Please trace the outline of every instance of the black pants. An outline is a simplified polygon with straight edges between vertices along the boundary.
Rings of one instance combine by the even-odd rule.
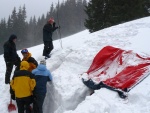
[[[26,110],[26,113],[31,113],[30,105],[32,102],[32,96],[28,96],[30,97],[18,98],[16,98],[17,105],[18,109],[18,113],[24,113],[24,110]]]
[[[34,113],[43,113],[43,108],[42,107],[44,102],[45,96],[46,95],[40,95],[36,94],[35,97],[33,104],[33,107]]]
[[[20,61],[10,62],[5,61],[6,65],[6,69],[5,78],[5,82],[6,84],[10,83],[10,78],[14,64],[16,67],[15,71],[19,70],[20,65]]]
[[[54,48],[53,43],[52,41],[44,41],[44,45],[43,56],[46,56],[50,54],[53,49]]]

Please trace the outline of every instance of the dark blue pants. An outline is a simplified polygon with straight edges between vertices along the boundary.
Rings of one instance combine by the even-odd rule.
[[[31,113],[30,105],[32,102],[32,97],[30,96],[28,97],[20,98],[16,98],[17,105],[18,109],[18,113],[24,113],[24,110],[26,110],[26,113]]]
[[[44,102],[45,96],[46,95],[41,95],[35,94],[34,97],[33,107],[34,113],[43,113],[43,108],[42,107]]]

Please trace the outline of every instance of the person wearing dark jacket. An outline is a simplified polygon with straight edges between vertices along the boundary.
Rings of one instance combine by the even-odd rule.
[[[48,23],[44,25],[43,30],[43,39],[44,45],[43,56],[45,56],[45,60],[47,58],[50,58],[50,54],[54,47],[53,46],[53,41],[52,36],[53,32],[59,27],[55,27],[55,23],[53,18],[50,18],[48,22],[46,22]]]
[[[3,47],[4,49],[4,58],[6,65],[5,81],[5,84],[9,84],[10,82],[10,78],[12,70],[14,65],[16,66],[16,69],[14,70],[19,70],[20,64],[20,58],[17,53],[16,50],[16,44],[15,44],[17,37],[16,35],[12,34],[9,38],[9,40],[5,42]]]
[[[32,70],[36,68],[38,65],[37,61],[33,58],[30,52],[26,49],[22,49],[21,52],[23,56],[22,62],[23,61],[27,61],[29,63],[29,67],[28,71],[32,72]]]
[[[30,64],[26,61],[22,61],[20,66],[20,70],[19,71],[15,71],[13,78],[10,83],[12,89],[15,93],[16,100],[18,109],[18,113],[24,113],[24,108],[26,111],[26,113],[31,113],[30,107],[30,103],[31,105],[33,98],[32,100],[33,91],[36,85],[35,78],[34,80],[34,75],[30,72],[28,71],[29,65]]]
[[[46,62],[47,61],[44,60],[40,61],[40,63],[37,68],[32,71],[32,75],[33,74],[35,75],[36,85],[34,92],[34,97],[35,97],[34,101],[36,102],[33,102],[33,108],[35,113],[43,113],[42,107],[43,105],[47,90],[46,89],[46,85],[48,81],[52,81],[52,76],[50,72],[46,67]]]

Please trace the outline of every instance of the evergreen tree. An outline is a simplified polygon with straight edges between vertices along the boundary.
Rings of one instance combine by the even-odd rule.
[[[105,21],[106,15],[106,9],[108,2],[107,4],[107,0],[91,0],[88,4],[88,6],[86,8],[86,12],[88,16],[88,19],[86,19],[85,25],[89,30],[91,32],[98,31],[96,30],[102,29],[106,26],[105,23],[106,25]]]
[[[149,5],[149,0],[91,0],[86,8],[86,12],[88,16],[88,19],[86,19],[85,26],[90,30],[88,31],[93,32],[110,26],[118,24],[124,22],[139,18],[147,16],[149,16],[149,11],[148,13]]]
[[[9,16],[7,23],[7,34],[11,33],[13,24],[12,23],[11,17]]]
[[[9,39],[6,38],[7,31],[7,29],[6,20],[4,19],[2,19],[0,23],[0,45],[3,45],[3,42]],[[3,50],[2,46],[0,49],[1,53]]]
[[[7,37],[5,37],[7,33],[7,27],[5,18],[1,20],[0,25],[0,34],[1,38],[0,36],[0,42],[1,42]]]
[[[10,22],[12,26],[12,32],[11,30],[10,34],[14,34],[12,33],[16,34],[17,28],[17,14],[15,6],[12,12],[11,18],[11,22]]]
[[[25,22],[26,18],[26,12],[25,5],[22,10],[22,7],[19,7],[19,10],[17,14],[17,21],[16,25],[17,23],[16,28],[16,32],[17,30],[16,34],[18,37],[18,42],[20,43],[17,44],[19,48],[23,47],[21,46],[24,45],[29,41],[27,39],[26,41],[27,29],[26,20]],[[23,44],[21,42],[25,42]]]

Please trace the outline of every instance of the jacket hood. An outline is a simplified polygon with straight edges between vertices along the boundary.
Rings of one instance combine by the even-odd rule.
[[[28,70],[29,68],[29,63],[26,61],[22,61],[20,65],[20,70]]]
[[[14,39],[17,39],[17,36],[13,34],[9,37],[9,41],[12,42],[13,42]]]
[[[46,69],[46,65],[40,64],[39,64],[37,68],[37,69],[41,71],[45,71]]]
[[[27,54],[29,55],[27,57],[22,59],[24,61],[25,60],[26,62],[29,58],[30,56],[31,58],[32,54],[28,52]]]

